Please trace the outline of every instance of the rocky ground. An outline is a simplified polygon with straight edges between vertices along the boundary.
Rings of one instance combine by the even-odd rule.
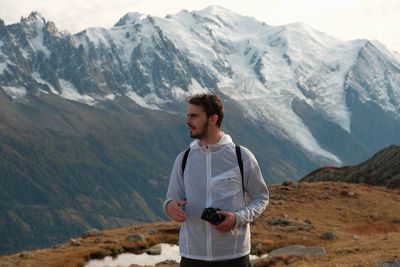
[[[254,267],[274,266],[400,266],[400,190],[375,187],[363,184],[355,184],[328,182],[302,183],[288,182],[279,185],[270,186],[271,199],[268,208],[260,218],[252,224],[252,254],[260,255],[268,253],[269,257],[253,262]],[[146,251],[150,254],[159,253],[156,248],[150,248],[160,243],[178,244],[179,224],[171,222],[162,222],[143,225],[133,227],[100,231],[93,230],[73,239],[66,243],[52,248],[19,253],[0,257],[0,267],[29,266],[83,266],[89,259],[100,259],[106,256],[115,256],[124,252],[141,253]],[[157,266],[178,266],[172,262],[164,262]]]

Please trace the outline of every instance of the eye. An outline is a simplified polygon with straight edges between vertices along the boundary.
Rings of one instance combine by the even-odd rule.
[[[198,117],[198,114],[187,114],[187,118],[193,119]]]

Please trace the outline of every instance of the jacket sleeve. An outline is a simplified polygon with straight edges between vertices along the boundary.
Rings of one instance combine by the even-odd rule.
[[[166,199],[163,205],[163,210],[165,214],[166,212],[166,207],[169,202],[173,200],[181,200],[186,199],[183,180],[182,171],[182,162],[184,151],[177,156],[177,157],[174,163],[171,173],[168,189],[166,195]]]
[[[244,185],[245,191],[251,200],[239,211],[235,212],[236,218],[236,227],[239,227],[251,222],[258,218],[263,212],[267,206],[269,202],[269,192],[267,187],[265,183],[258,164],[254,156],[248,149],[244,148],[242,151],[243,157],[245,161],[243,162],[244,170]]]

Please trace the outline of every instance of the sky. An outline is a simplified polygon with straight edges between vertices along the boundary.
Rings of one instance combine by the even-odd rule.
[[[316,29],[342,40],[364,39],[377,40],[384,44],[389,50],[400,53],[400,0],[116,0],[0,0],[0,17],[6,25],[19,22],[21,17],[26,17],[33,11],[37,11],[48,21],[53,21],[59,30],[67,30],[73,34],[90,27],[101,27],[110,28],[122,17],[129,12],[136,12],[159,17],[164,17],[168,14],[174,15],[183,9],[190,11],[203,9],[211,5],[220,6],[245,16],[251,16],[272,26],[282,25],[297,22],[304,22]]]

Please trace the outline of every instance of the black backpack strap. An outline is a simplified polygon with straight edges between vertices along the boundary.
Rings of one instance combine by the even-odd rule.
[[[182,176],[183,176],[185,169],[187,161],[188,156],[190,151],[190,148],[186,150],[183,157],[182,162],[182,166],[181,164],[182,168]]]
[[[244,176],[243,166],[243,162],[241,152],[240,146],[238,145],[236,145],[236,154],[240,170],[242,180],[242,184],[243,194],[244,195],[244,181],[243,174]]]

